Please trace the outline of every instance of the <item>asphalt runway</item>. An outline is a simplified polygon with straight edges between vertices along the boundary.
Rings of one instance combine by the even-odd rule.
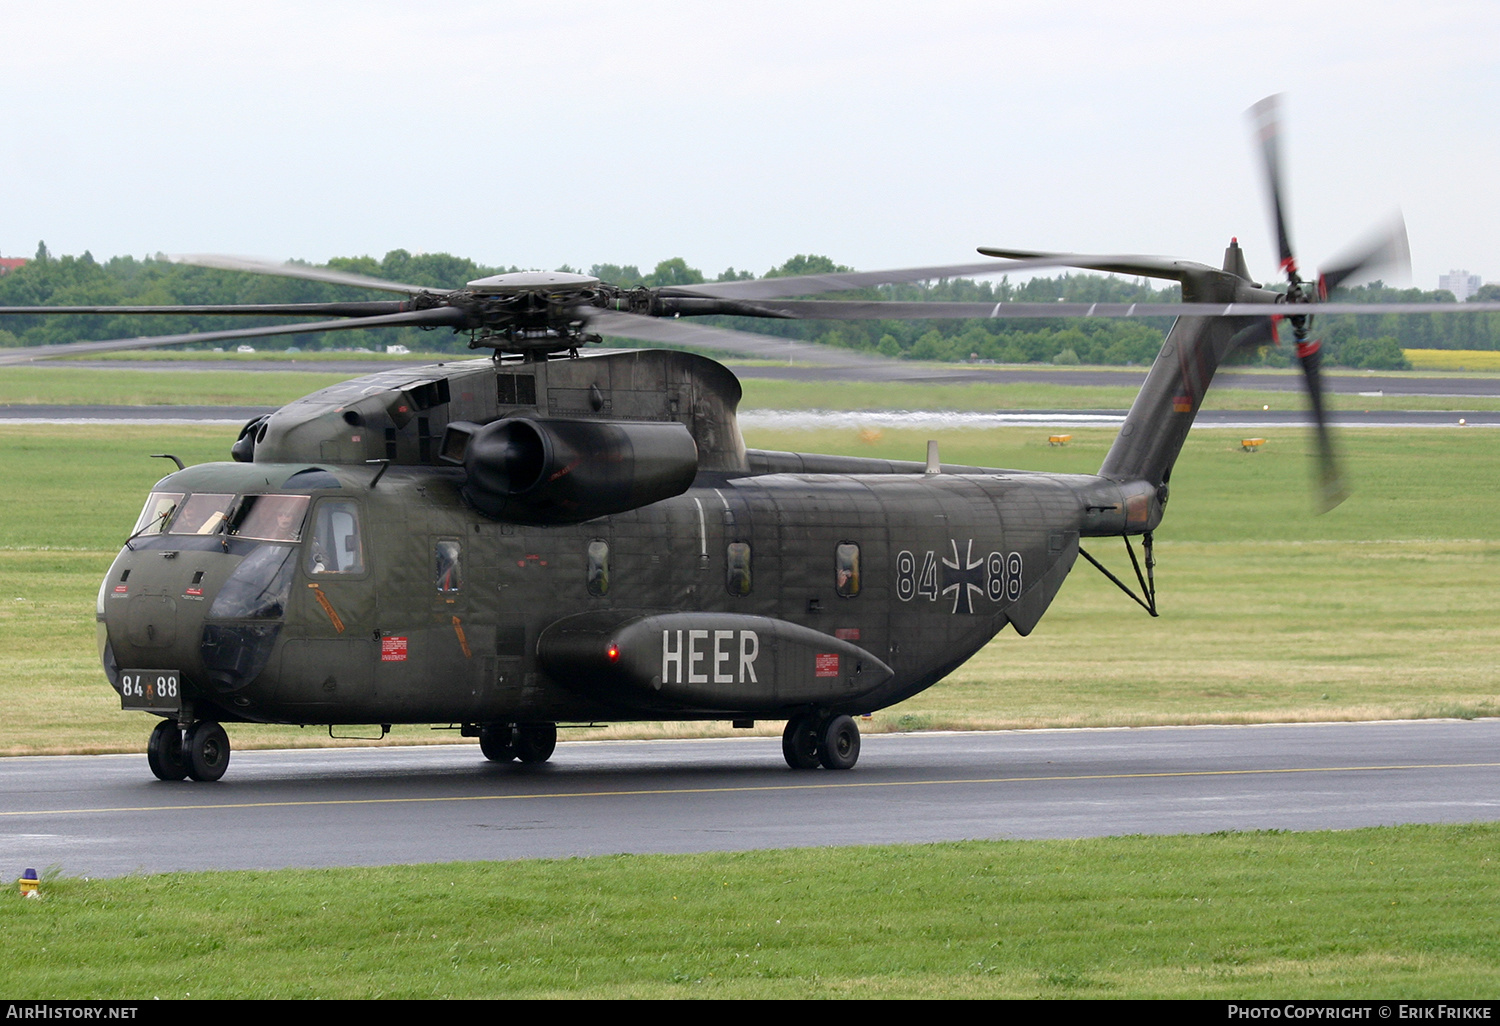
[[[142,755],[33,757],[0,759],[0,862],[18,868],[57,866],[67,876],[94,876],[179,870],[314,867],[939,841],[987,838],[1054,838],[1263,829],[1307,830],[1424,822],[1500,820],[1500,720],[1435,721],[871,735],[865,738],[860,764],[849,772],[787,770],[776,738],[561,743],[551,764],[533,767],[485,763],[476,746],[235,752],[225,779],[215,784],[157,782]]]

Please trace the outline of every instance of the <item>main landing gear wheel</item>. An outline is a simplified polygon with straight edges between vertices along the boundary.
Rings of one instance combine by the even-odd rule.
[[[815,769],[819,766],[818,749],[818,741],[819,733],[816,722],[811,716],[797,716],[789,720],[784,731],[782,744],[784,757],[789,767],[795,770],[808,770]]]
[[[860,736],[857,725],[850,716],[839,715],[823,722],[819,736],[818,757],[824,768],[832,770],[846,770],[852,768],[857,761],[860,748]]]
[[[479,732],[479,740],[482,753],[488,760],[500,763],[509,763],[517,757],[513,742],[513,728],[510,723],[482,725]]]
[[[152,772],[159,779],[165,781],[179,781],[187,777],[189,771],[182,748],[181,730],[175,721],[164,719],[157,724],[150,736],[147,748],[148,762]]]
[[[515,726],[513,747],[516,756],[523,763],[533,764],[546,762],[554,752],[557,739],[557,730],[555,723],[530,723]]]
[[[196,781],[205,782],[217,781],[225,774],[230,758],[230,744],[226,733],[217,722],[204,720],[195,723],[189,728],[184,744],[183,754],[189,776]]]
[[[821,717],[805,714],[789,719],[783,735],[783,752],[786,762],[793,770],[815,770],[819,765],[832,770],[848,770],[857,763],[860,747],[860,736],[856,722],[847,715]]]

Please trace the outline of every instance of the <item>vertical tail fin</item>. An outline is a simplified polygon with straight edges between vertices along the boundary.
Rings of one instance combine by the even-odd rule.
[[[1179,317],[1173,325],[1100,471],[1101,476],[1118,481],[1144,481],[1157,489],[1163,502],[1165,485],[1212,378],[1226,356],[1240,346],[1275,342],[1274,323],[1271,318]],[[1280,297],[1249,280],[1244,254],[1234,239],[1226,251],[1223,269],[1182,261],[1170,268],[1142,268],[1138,273],[1174,278],[1182,284],[1184,302],[1277,302]]]

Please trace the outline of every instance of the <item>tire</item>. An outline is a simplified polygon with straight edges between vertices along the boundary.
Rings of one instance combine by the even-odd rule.
[[[188,767],[183,753],[180,728],[175,721],[164,719],[157,724],[150,736],[147,749],[148,763],[152,772],[160,781],[180,781],[188,776]]]
[[[819,767],[818,746],[818,735],[814,722],[810,717],[798,716],[789,720],[783,734],[783,755],[789,767],[795,770],[811,770]]]
[[[217,781],[225,774],[230,758],[230,743],[226,733],[217,722],[205,720],[194,723],[188,732],[185,744],[184,758],[187,766],[187,774],[196,781],[205,782]]]
[[[544,763],[549,759],[555,749],[557,738],[556,724],[551,723],[517,724],[513,746],[516,757],[523,763],[532,764]]]
[[[824,722],[819,731],[818,758],[822,765],[829,770],[848,770],[857,763],[860,747],[860,736],[858,728],[853,719],[846,715],[838,715]]]
[[[479,734],[480,750],[489,761],[500,763],[508,763],[516,759],[516,752],[512,743],[513,731],[512,724],[482,724]]]

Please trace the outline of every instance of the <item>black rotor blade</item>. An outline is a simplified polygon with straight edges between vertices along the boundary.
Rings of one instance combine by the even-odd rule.
[[[1398,213],[1393,222],[1353,245],[1319,271],[1319,294],[1325,296],[1340,285],[1376,276],[1375,272],[1389,268],[1403,278],[1410,273],[1410,251],[1404,220]]]
[[[1262,157],[1262,165],[1270,200],[1282,272],[1295,275],[1297,269],[1289,237],[1283,196],[1280,154],[1279,94],[1273,94],[1256,103],[1246,112],[1253,122]]]
[[[1011,303],[787,300],[762,305],[766,316],[813,320],[924,319],[958,319],[1131,318],[1192,316],[1200,317],[1221,316],[1275,318],[1288,317],[1297,312],[1352,315],[1479,313],[1500,313],[1500,302],[1440,303],[1319,303],[1314,306],[1279,303],[1238,302],[1234,303]]]
[[[1314,417],[1318,484],[1316,499],[1317,513],[1326,513],[1344,501],[1349,494],[1343,480],[1325,410],[1321,371],[1321,359],[1320,342],[1298,344],[1298,360],[1303,372],[1310,405]]]
[[[1197,262],[1159,256],[1122,254],[1110,255],[1044,252],[994,247],[979,247],[977,251],[987,255],[1015,260],[1017,263],[1006,267],[1037,266],[1062,266],[1181,281],[1189,271],[1217,270]]]
[[[665,287],[658,290],[661,295],[690,295],[749,300],[799,296],[893,284],[944,279],[961,276],[1003,273],[1025,268],[1060,266],[1049,256],[1044,254],[1041,259],[997,265],[994,261],[862,272],[842,272]]]
[[[440,296],[449,294],[457,290],[404,284],[328,268],[270,261],[238,256],[210,254],[191,254],[187,255],[169,255],[166,259],[176,263],[213,269],[240,271],[271,276],[308,280],[411,295],[428,294]]]
[[[800,341],[720,328],[673,319],[660,319],[584,306],[575,308],[575,313],[586,321],[590,330],[606,335],[643,341],[671,344],[776,360],[800,359],[804,362],[840,366],[882,366],[891,362],[880,356]]]
[[[0,366],[90,353],[162,347],[183,344],[237,340],[251,338],[392,326],[440,326],[463,327],[469,316],[463,311],[453,307],[437,307],[382,316],[233,329],[219,331],[29,347],[0,351]]]
[[[404,301],[383,301],[328,303],[192,305],[150,306],[70,306],[0,307],[0,315],[194,315],[297,316],[368,317],[402,312],[409,307]]]

